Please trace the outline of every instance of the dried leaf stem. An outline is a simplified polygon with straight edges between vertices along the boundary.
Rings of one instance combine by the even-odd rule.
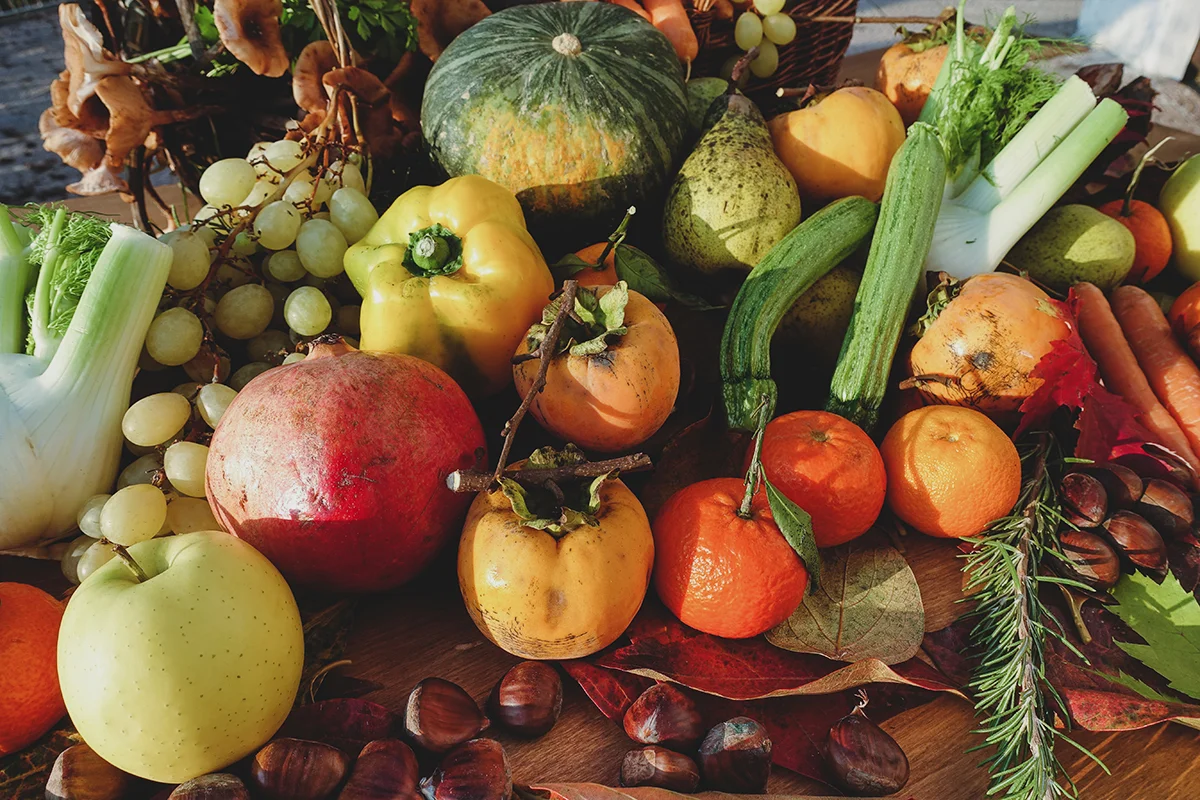
[[[555,482],[565,479],[598,477],[616,471],[623,473],[647,470],[653,466],[647,454],[639,453],[622,457],[598,461],[591,461],[550,469],[505,469],[501,475],[519,482],[528,481],[536,483]],[[494,473],[471,470],[458,470],[448,475],[446,481],[447,487],[456,492],[476,492],[485,491],[492,487],[496,477]]]

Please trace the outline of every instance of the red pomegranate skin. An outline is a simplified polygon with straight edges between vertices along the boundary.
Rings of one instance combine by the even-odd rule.
[[[444,481],[453,470],[486,465],[485,437],[479,419],[465,394],[451,377],[432,364],[407,355],[362,352],[338,344],[316,346],[305,360],[262,373],[240,392],[223,415],[212,438],[206,473],[207,493],[214,515],[224,528],[260,550],[293,585],[339,592],[370,592],[395,588],[417,575],[449,539],[456,538],[472,495],[450,492]]]

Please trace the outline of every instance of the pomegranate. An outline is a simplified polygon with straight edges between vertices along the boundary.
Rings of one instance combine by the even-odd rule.
[[[223,526],[261,551],[293,583],[321,590],[359,592],[391,589],[415,577],[431,560],[439,548],[458,531],[472,496],[449,491],[444,481],[451,471],[486,464],[484,432],[472,405],[455,381],[434,365],[407,355],[361,352],[340,342],[315,344],[305,360],[269,371],[252,380],[228,407],[213,435],[206,473],[207,493],[214,515]]]

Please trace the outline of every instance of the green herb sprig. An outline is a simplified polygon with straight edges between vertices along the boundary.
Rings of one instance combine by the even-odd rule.
[[[974,541],[975,549],[966,557],[967,591],[976,602],[971,644],[980,661],[969,684],[985,742],[972,750],[995,748],[984,760],[990,774],[989,796],[996,795],[1009,800],[1049,800],[1078,797],[1075,786],[1054,752],[1058,739],[1070,743],[1102,765],[1095,756],[1054,728],[1055,709],[1063,707],[1060,696],[1046,678],[1044,652],[1047,639],[1056,639],[1084,658],[1065,637],[1058,623],[1038,596],[1041,585],[1076,583],[1039,572],[1049,558],[1060,558],[1056,534],[1062,520],[1050,463],[1055,440],[1048,434],[1040,434],[1032,445],[1021,448],[1025,479],[1014,513],[993,523],[987,532]]]
[[[395,63],[407,52],[417,49],[416,21],[406,0],[343,0],[338,5],[347,35],[354,50],[365,56],[374,55]],[[325,34],[308,0],[283,0],[283,11],[280,18],[286,48],[295,58],[308,42],[324,39]]]

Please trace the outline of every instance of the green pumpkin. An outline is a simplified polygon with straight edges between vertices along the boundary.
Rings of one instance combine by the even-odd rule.
[[[687,123],[687,104],[681,66],[668,40],[651,25],[625,8],[602,2],[551,2],[511,7],[486,18],[457,37],[438,59],[427,79],[421,113],[423,133],[435,161],[451,176],[476,173],[511,189],[519,198],[531,225],[607,223],[662,189],[680,155]]]

